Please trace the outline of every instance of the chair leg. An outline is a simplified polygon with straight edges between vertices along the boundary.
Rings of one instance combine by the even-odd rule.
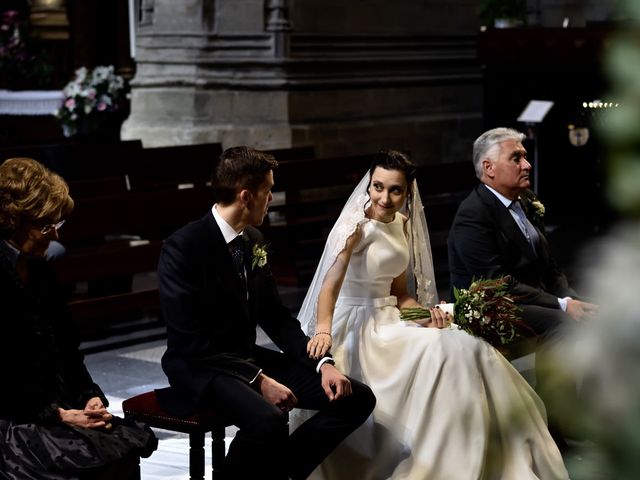
[[[225,427],[216,427],[211,431],[212,442],[211,446],[212,458],[212,478],[213,480],[221,478],[222,465],[224,461],[225,453]]]
[[[190,451],[189,454],[189,464],[190,480],[204,480],[204,467],[205,463],[204,450],[204,432],[198,432],[189,434]]]

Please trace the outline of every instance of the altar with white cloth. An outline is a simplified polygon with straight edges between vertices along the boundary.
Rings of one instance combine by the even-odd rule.
[[[63,92],[59,90],[23,90],[19,91],[7,90],[0,90],[0,143],[26,143],[43,140],[58,139],[62,138],[62,131],[58,121],[53,115],[54,111],[61,106],[63,99]]]

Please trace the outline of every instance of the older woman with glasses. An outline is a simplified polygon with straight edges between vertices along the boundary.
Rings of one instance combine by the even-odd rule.
[[[0,397],[0,479],[76,479],[137,478],[139,456],[148,456],[157,447],[157,440],[149,428],[144,425],[112,416],[107,409],[108,403],[103,392],[93,381],[84,364],[73,329],[66,314],[64,302],[57,289],[45,257],[50,243],[58,238],[58,232],[74,205],[63,179],[34,160],[26,158],[13,158],[0,165],[0,310],[2,314],[0,325],[0,381],[3,385]]]

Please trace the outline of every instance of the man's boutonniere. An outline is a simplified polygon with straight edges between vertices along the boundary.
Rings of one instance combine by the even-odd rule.
[[[538,199],[534,199],[531,203],[534,209],[537,216],[541,218],[544,217],[545,211],[545,206]]]
[[[519,198],[524,209],[526,213],[541,221],[545,214],[545,207],[543,203],[539,200],[533,191],[529,190],[525,190],[520,194]]]
[[[266,252],[267,245],[261,246],[255,243],[252,250],[252,269],[255,269],[256,266],[262,268],[267,264],[267,250]]]

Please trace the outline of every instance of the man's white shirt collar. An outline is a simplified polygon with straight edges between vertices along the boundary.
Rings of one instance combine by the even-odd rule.
[[[506,208],[509,208],[510,206],[513,202],[514,201],[510,199],[501,194],[497,191],[491,187],[485,184],[482,184],[490,191],[503,203]]]
[[[214,204],[212,208],[212,213],[215,220],[219,227],[224,238],[226,243],[228,244],[236,238],[237,236],[242,235],[242,232],[238,233],[224,220],[217,210],[216,207],[217,204]]]

